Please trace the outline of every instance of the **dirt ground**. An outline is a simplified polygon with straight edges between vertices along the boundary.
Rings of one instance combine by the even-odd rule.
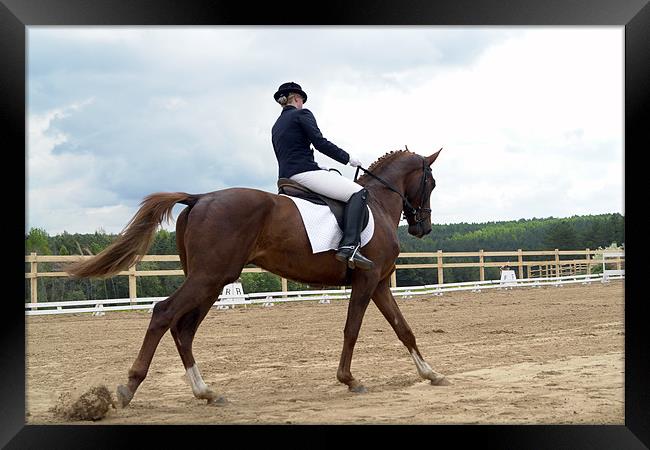
[[[366,314],[352,360],[352,374],[369,389],[365,394],[352,394],[336,378],[348,301],[333,301],[329,304],[307,302],[241,307],[225,310],[213,308],[199,329],[194,344],[194,354],[206,383],[230,402],[224,406],[211,406],[193,397],[190,386],[184,381],[184,369],[169,332],[163,337],[147,377],[126,409],[112,409],[98,424],[564,424],[624,424],[624,288],[622,281],[574,285],[451,293],[437,296],[396,300],[415,335],[422,355],[435,370],[448,376],[451,386],[433,386],[419,377],[412,359],[372,302]],[[27,424],[63,423],[50,411],[62,392],[81,392],[102,382],[112,390],[126,381],[128,369],[136,356],[150,318],[146,311],[130,312],[108,312],[105,316],[71,315],[26,317],[26,397]]]

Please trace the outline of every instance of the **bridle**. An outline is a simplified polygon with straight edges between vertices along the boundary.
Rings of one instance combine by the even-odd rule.
[[[433,184],[433,188],[435,188],[435,180],[432,175],[432,170],[426,162],[424,158],[422,158],[422,169],[423,171],[420,183],[419,193],[420,199],[420,206],[416,208],[410,202],[405,195],[400,192],[390,184],[363,167],[357,165],[357,170],[355,174],[354,181],[356,182],[360,170],[372,177],[380,182],[390,190],[398,194],[403,200],[403,211],[404,217],[410,224],[419,225],[426,219],[426,215],[430,217],[431,209],[423,207],[424,201],[424,193],[427,175],[430,174]],[[414,222],[413,224],[410,219]]]

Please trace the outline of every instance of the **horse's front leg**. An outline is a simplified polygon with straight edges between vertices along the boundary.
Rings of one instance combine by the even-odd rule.
[[[353,282],[351,297],[349,303],[346,323],[344,330],[344,342],[337,374],[337,379],[342,383],[347,385],[350,391],[360,393],[366,392],[366,388],[357,380],[351,375],[351,361],[354,347],[356,343],[364,314],[370,301],[370,297],[376,285],[376,281],[372,282],[372,273],[359,274]]]
[[[379,283],[375,291],[371,297],[383,315],[392,327],[400,340],[406,347],[412,357],[420,376],[425,379],[430,380],[432,385],[449,385],[450,383],[442,374],[435,372],[423,358],[416,344],[415,336],[403,316],[389,288],[389,276]]]

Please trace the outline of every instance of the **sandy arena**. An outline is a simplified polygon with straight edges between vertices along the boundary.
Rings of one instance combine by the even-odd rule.
[[[104,419],[87,424],[578,424],[624,424],[624,286],[622,280],[608,283],[576,284],[552,287],[448,293],[441,297],[396,299],[415,335],[420,351],[433,369],[448,376],[451,386],[433,386],[419,377],[411,357],[373,303],[368,307],[352,360],[352,374],[368,388],[367,394],[352,394],[336,378],[348,301],[334,301],[330,304],[304,302],[211,311],[201,325],[194,342],[194,354],[206,383],[230,402],[224,406],[211,406],[193,397],[190,386],[184,381],[184,369],[169,332],[164,336],[153,359],[149,374],[126,409],[111,409]],[[145,311],[131,312],[109,312],[98,318],[90,315],[26,316],[26,397],[27,424],[65,423],[51,411],[62,392],[81,392],[102,383],[112,390],[127,380],[127,373],[139,350],[151,315]]]

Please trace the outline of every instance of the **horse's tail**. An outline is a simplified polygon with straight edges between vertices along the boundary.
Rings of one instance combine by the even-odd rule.
[[[144,198],[138,211],[111,245],[92,258],[75,262],[63,268],[72,278],[87,278],[91,277],[102,278],[108,277],[127,269],[140,260],[146,253],[152,242],[158,227],[164,220],[169,221],[172,217],[172,210],[176,203],[181,203],[192,207],[199,199],[201,195],[194,195],[181,192],[169,193],[153,193]]]

